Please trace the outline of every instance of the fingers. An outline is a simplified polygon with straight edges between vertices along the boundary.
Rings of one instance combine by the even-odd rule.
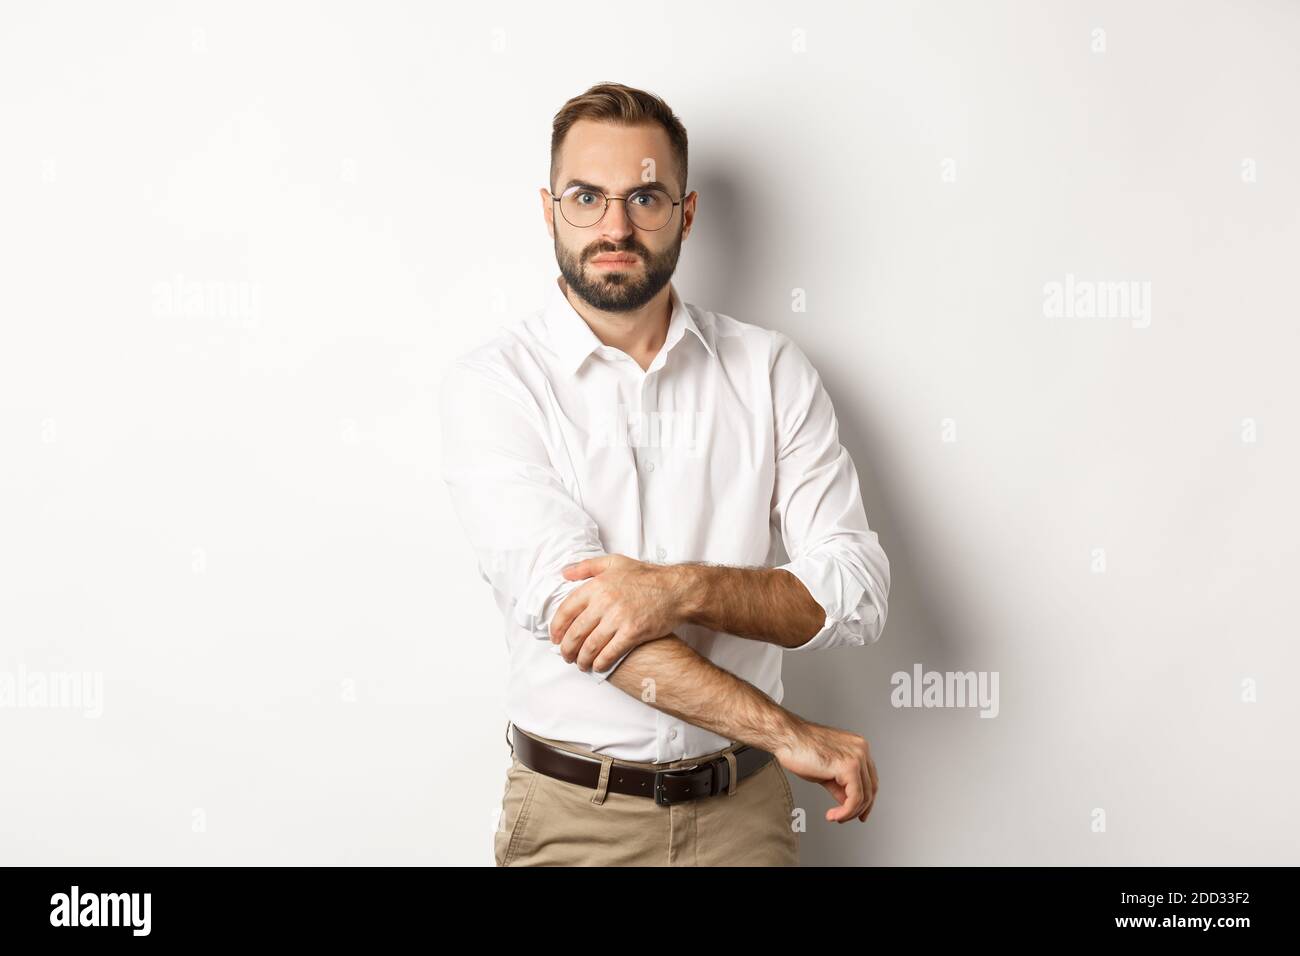
[[[827,811],[827,820],[831,822],[842,822],[850,820],[861,812],[864,798],[862,771],[861,766],[855,763],[849,771],[836,778],[836,780],[843,792],[843,797],[837,797],[841,805]]]
[[[550,629],[551,643],[559,643],[566,634],[573,623],[587,607],[590,600],[587,587],[583,586],[576,589],[565,598],[553,617]]]
[[[873,797],[873,783],[867,766],[868,762],[859,764],[859,778],[862,784],[862,804],[855,809],[855,814],[860,821],[864,821],[872,803]]]
[[[601,669],[595,666],[598,656],[611,642],[615,633],[613,628],[602,624],[594,629],[586,638],[575,662],[580,670]],[[610,654],[603,655],[608,659]]]
[[[837,778],[822,782],[839,805],[827,811],[826,818],[829,822],[847,822],[855,817],[860,821],[865,822],[874,804],[879,785],[874,763],[869,756],[853,763],[851,770],[845,771]]]
[[[866,761],[866,767],[868,778],[869,792],[868,803],[859,818],[864,823],[874,805],[875,800],[879,787],[878,776],[874,762],[868,754]]]
[[[587,637],[600,623],[600,616],[589,610],[579,615],[569,626],[560,643],[560,654],[566,662],[574,663]]]

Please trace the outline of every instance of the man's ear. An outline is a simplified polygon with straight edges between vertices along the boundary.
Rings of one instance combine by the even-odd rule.
[[[683,241],[688,237],[692,227],[696,211],[696,204],[698,196],[698,191],[692,191],[683,199],[682,206],[682,237]]]
[[[554,205],[551,199],[551,194],[547,188],[541,187],[540,192],[543,208],[544,219],[547,225],[548,233],[552,241],[555,237],[554,228]]]

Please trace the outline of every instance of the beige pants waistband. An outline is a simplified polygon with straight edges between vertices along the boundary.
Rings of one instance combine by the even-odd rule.
[[[652,770],[683,768],[722,757],[732,752],[743,744],[736,742],[720,750],[700,755],[667,762],[633,761],[620,758],[612,758],[572,743],[544,737],[527,731],[515,724],[515,729],[532,738],[557,748],[596,760],[611,759],[615,765],[628,766]],[[508,720],[507,727],[507,740],[512,725]]]

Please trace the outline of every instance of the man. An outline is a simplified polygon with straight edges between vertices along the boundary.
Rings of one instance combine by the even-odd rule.
[[[780,706],[782,653],[875,642],[886,620],[890,565],[864,513],[855,465],[839,441],[835,413],[816,371],[788,336],[684,303],[670,280],[695,217],[697,193],[686,194],[687,137],[680,121],[660,98],[618,84],[600,84],[565,104],[553,121],[551,186],[540,193],[561,274],[545,307],[455,361],[442,387],[443,476],[505,621],[509,658],[507,734],[513,748],[494,851],[497,865],[798,865],[787,770],[826,787],[838,805],[824,814],[829,822],[866,821],[879,786],[867,741],[857,734],[807,721]]]

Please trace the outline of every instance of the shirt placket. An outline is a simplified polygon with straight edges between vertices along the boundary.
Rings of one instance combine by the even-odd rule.
[[[660,356],[645,374],[637,391],[636,437],[634,443],[642,518],[643,560],[658,563],[667,563],[674,560],[671,501],[663,482],[670,473],[667,457],[672,450],[665,445],[666,437],[672,432],[664,430],[660,412],[660,390],[662,382],[664,356]],[[689,742],[688,726],[676,716],[655,710],[658,761],[680,760],[685,756]]]
[[[662,433],[658,420],[659,372],[654,370],[645,375],[638,390],[637,429],[634,450],[641,493],[643,554],[641,560],[663,563],[668,560],[670,544],[668,538],[669,528],[665,520],[666,516],[659,502],[659,490],[664,472]]]

